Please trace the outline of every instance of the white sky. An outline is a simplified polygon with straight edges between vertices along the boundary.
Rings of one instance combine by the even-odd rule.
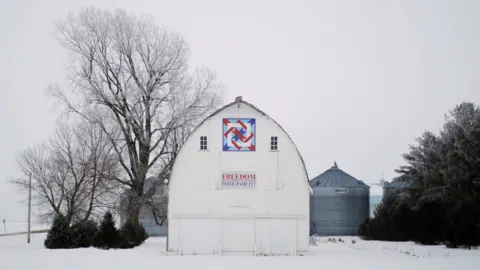
[[[226,101],[230,102],[238,95],[260,108],[280,123],[293,138],[305,160],[311,178],[329,168],[335,159],[340,168],[366,182],[377,182],[382,173],[388,181],[395,176],[393,170],[403,163],[400,155],[408,149],[408,145],[426,129],[436,131],[442,126],[444,114],[457,103],[468,100],[480,103],[479,77],[480,59],[480,15],[480,1],[471,0],[347,1],[340,0],[282,1],[229,1],[221,0],[185,1],[137,0],[133,1],[93,0],[72,1],[66,0],[0,0],[0,213],[0,217],[12,221],[26,221],[26,207],[17,202],[23,198],[6,181],[19,173],[16,163],[16,157],[21,149],[47,138],[52,131],[55,118],[51,102],[44,93],[47,83],[64,79],[65,54],[49,33],[53,30],[52,20],[89,4],[104,8],[123,8],[136,13],[146,13],[155,16],[158,22],[183,35],[191,46],[191,64],[212,67],[228,87]]]

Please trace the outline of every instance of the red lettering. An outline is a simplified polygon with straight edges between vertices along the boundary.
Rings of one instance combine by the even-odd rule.
[[[247,181],[256,180],[256,174],[242,173],[222,173],[222,175],[221,179],[224,180],[243,181]]]

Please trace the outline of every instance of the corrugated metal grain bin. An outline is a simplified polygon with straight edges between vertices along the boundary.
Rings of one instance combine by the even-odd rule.
[[[409,188],[409,182],[401,179],[399,178],[396,179],[389,183],[385,183],[383,187],[383,198],[385,198],[389,195],[395,192],[397,193],[401,191],[405,190]]]
[[[158,225],[155,221],[151,208],[144,206],[141,212],[139,220],[142,225],[143,225],[146,231],[149,236],[162,236],[167,235],[168,231],[168,225],[165,221],[162,225]]]
[[[163,223],[162,225],[158,225],[155,220],[152,209],[149,205],[142,206],[139,218],[140,223],[144,226],[146,231],[150,236],[167,235],[168,231],[168,227],[167,222]],[[160,183],[158,178],[154,177],[150,177],[145,180],[144,187],[144,193],[147,194],[152,193],[157,194],[161,194],[164,187],[163,183]]]
[[[144,227],[148,235],[152,236],[167,235],[168,231],[168,222],[164,222],[161,226],[157,224],[154,218],[153,212],[151,206],[145,205],[141,207],[139,217],[139,221]],[[144,187],[144,194],[152,193],[155,194],[161,194],[162,190],[165,186],[159,183],[158,178],[154,177],[150,177],[145,180]],[[126,222],[126,213],[120,211],[120,226]],[[124,205],[127,199],[125,194],[121,194],[121,200]],[[121,205],[120,208],[126,207]]]
[[[356,235],[358,226],[369,217],[370,209],[370,187],[361,181],[339,169],[336,162],[333,167],[311,180],[310,184],[313,190],[310,202],[311,234],[316,235]]]

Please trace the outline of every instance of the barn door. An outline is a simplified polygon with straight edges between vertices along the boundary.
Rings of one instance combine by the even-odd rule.
[[[256,226],[256,236],[257,254],[264,255],[294,255],[296,249],[297,239],[297,234],[296,219],[257,219]]]
[[[222,246],[222,253],[225,255],[251,255],[254,253],[255,237],[255,224],[253,219],[226,219],[222,221],[222,234],[221,238]]]
[[[179,221],[180,223],[179,234],[180,240],[179,242],[182,255],[207,255],[219,253],[220,249],[220,223],[218,219],[183,219]]]

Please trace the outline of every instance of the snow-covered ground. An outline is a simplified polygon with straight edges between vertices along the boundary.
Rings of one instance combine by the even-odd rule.
[[[22,232],[27,232],[28,228],[28,223],[26,222],[8,222],[8,220],[5,224],[5,228],[3,222],[0,222],[0,235],[5,234],[17,233]],[[49,224],[44,224],[34,223],[34,221],[31,225],[31,231],[48,229],[49,228]]]
[[[480,250],[452,250],[439,246],[420,246],[410,243],[370,242],[362,241],[352,237],[345,237],[345,243],[326,243],[327,238],[318,238],[318,246],[311,246],[311,252],[307,256],[289,257],[255,257],[199,256],[165,256],[165,238],[151,238],[141,247],[131,250],[117,250],[105,251],[92,248],[71,250],[47,250],[42,245],[46,234],[33,234],[31,245],[26,244],[25,235],[0,237],[0,261],[3,269],[14,270],[46,269],[50,270],[63,269],[79,270],[112,269],[180,269],[211,270],[240,269],[244,270],[267,269],[306,269],[366,269],[370,270],[377,269],[387,270],[403,269],[417,269],[421,270],[430,269],[477,269],[480,264]],[[351,244],[351,239],[356,239],[356,244]]]

